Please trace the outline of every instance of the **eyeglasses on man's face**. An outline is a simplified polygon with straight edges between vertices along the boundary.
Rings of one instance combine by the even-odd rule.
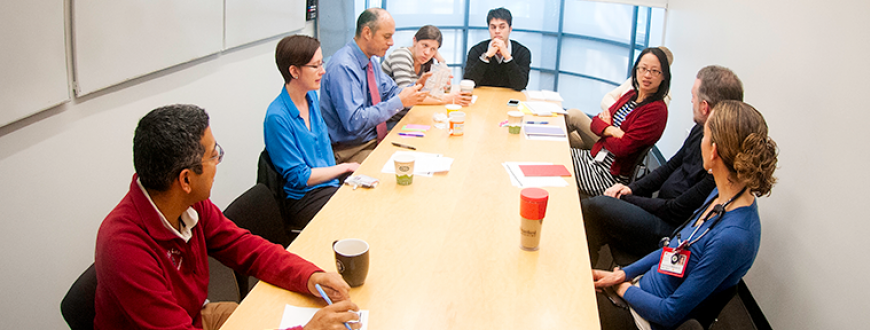
[[[224,150],[216,141],[214,150],[218,153],[218,154],[210,158],[210,160],[214,160],[217,159],[217,164],[221,163],[223,158],[225,154]]]

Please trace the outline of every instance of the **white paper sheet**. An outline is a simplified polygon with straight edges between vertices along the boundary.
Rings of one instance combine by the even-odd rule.
[[[562,102],[564,101],[558,92],[550,91],[546,90],[536,91],[524,90],[526,91],[522,91],[526,94],[528,100],[534,100],[553,101]]]
[[[304,325],[308,323],[319,309],[320,308],[298,307],[290,305],[285,305],[285,309],[282,318],[279,329],[285,329],[300,325]],[[360,310],[360,314],[361,330],[367,330],[369,310]]]
[[[396,151],[384,165],[382,169],[383,173],[395,174],[394,158],[398,155],[405,154],[410,155],[415,157],[414,168],[414,174],[424,176],[431,177],[436,172],[444,172],[449,171],[454,158],[444,157],[440,154],[427,153],[412,151]]]
[[[507,171],[513,185],[521,188],[538,187],[563,187],[568,186],[568,182],[561,177],[557,176],[548,176],[526,177],[518,165],[552,165],[552,163],[540,162],[506,162],[502,164],[506,171]]]
[[[527,101],[523,103],[525,103],[529,110],[536,114],[543,113],[546,117],[553,113],[565,114],[568,112],[555,103],[538,101]]]

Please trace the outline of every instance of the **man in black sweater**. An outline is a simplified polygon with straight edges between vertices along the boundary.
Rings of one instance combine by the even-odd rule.
[[[703,135],[703,127],[712,109],[718,102],[726,100],[743,100],[743,89],[741,81],[731,70],[718,66],[706,66],[699,71],[692,90],[693,117],[695,125],[679,151],[663,166],[628,186],[617,184],[605,191],[605,195],[581,200],[581,204],[592,266],[598,262],[598,250],[605,244],[637,258],[657,249],[660,238],[672,235],[674,229],[687,220],[697,208],[701,206],[715,186],[712,176],[703,167],[700,145]],[[651,197],[657,190],[659,196]]]
[[[525,89],[528,82],[531,58],[530,51],[517,41],[508,39],[512,28],[512,15],[506,8],[499,8],[488,11],[487,20],[491,39],[479,43],[470,49],[466,63],[464,74],[464,79],[473,80],[477,86],[508,87],[518,91]]]

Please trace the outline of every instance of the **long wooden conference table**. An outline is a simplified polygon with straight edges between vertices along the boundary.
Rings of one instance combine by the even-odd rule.
[[[365,284],[350,291],[351,298],[360,308],[370,311],[367,329],[599,329],[599,322],[585,236],[576,185],[572,178],[564,177],[570,184],[565,187],[547,187],[550,196],[538,252],[520,250],[519,214],[520,188],[513,186],[501,163],[508,161],[548,162],[565,165],[573,174],[568,142],[529,140],[521,134],[509,134],[506,127],[497,127],[507,116],[509,98],[524,100],[524,94],[512,90],[484,87],[475,89],[476,103],[463,109],[466,115],[464,136],[451,136],[444,130],[432,127],[423,138],[404,138],[397,134],[405,124],[431,125],[434,112],[445,112],[445,106],[415,106],[356,171],[381,180],[375,189],[342,187],[287,249],[329,271],[336,271],[331,242],[344,238],[361,238],[370,244],[370,268]],[[286,304],[303,307],[324,307],[326,302],[317,297],[291,292],[260,281],[221,329],[277,329]],[[404,150],[391,145],[390,141],[413,145],[421,152],[438,153],[455,159],[449,171],[429,177],[415,175],[412,186],[398,186],[394,175],[380,172],[393,152]],[[545,120],[565,128],[562,116],[543,118],[527,116],[525,120]]]

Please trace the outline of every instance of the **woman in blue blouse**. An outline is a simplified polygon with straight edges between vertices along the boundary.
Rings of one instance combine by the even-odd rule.
[[[294,35],[282,39],[278,44],[276,50],[276,62],[285,82],[278,97],[268,107],[264,124],[265,147],[276,169],[286,182],[284,188],[288,198],[284,201],[285,226],[289,229],[302,229],[326,203],[339,187],[338,177],[346,173],[353,173],[358,167],[359,163],[344,163],[336,165],[327,129],[321,114],[318,96],[315,91],[319,89],[324,70],[322,52],[319,41],[308,36]]]
[[[768,137],[768,127],[762,115],[750,105],[737,101],[723,101],[716,105],[706,123],[701,147],[704,168],[713,175],[716,185],[707,202],[683,226],[679,227],[663,248],[622,269],[616,268],[613,272],[593,270],[596,289],[606,289],[610,287],[630,305],[629,311],[616,307],[601,293],[597,294],[602,329],[645,329],[674,328],[684,322],[691,311],[709,296],[736,285],[752,265],[760,244],[760,221],[755,198],[769,193],[776,180],[773,176],[777,161],[776,143]]]

